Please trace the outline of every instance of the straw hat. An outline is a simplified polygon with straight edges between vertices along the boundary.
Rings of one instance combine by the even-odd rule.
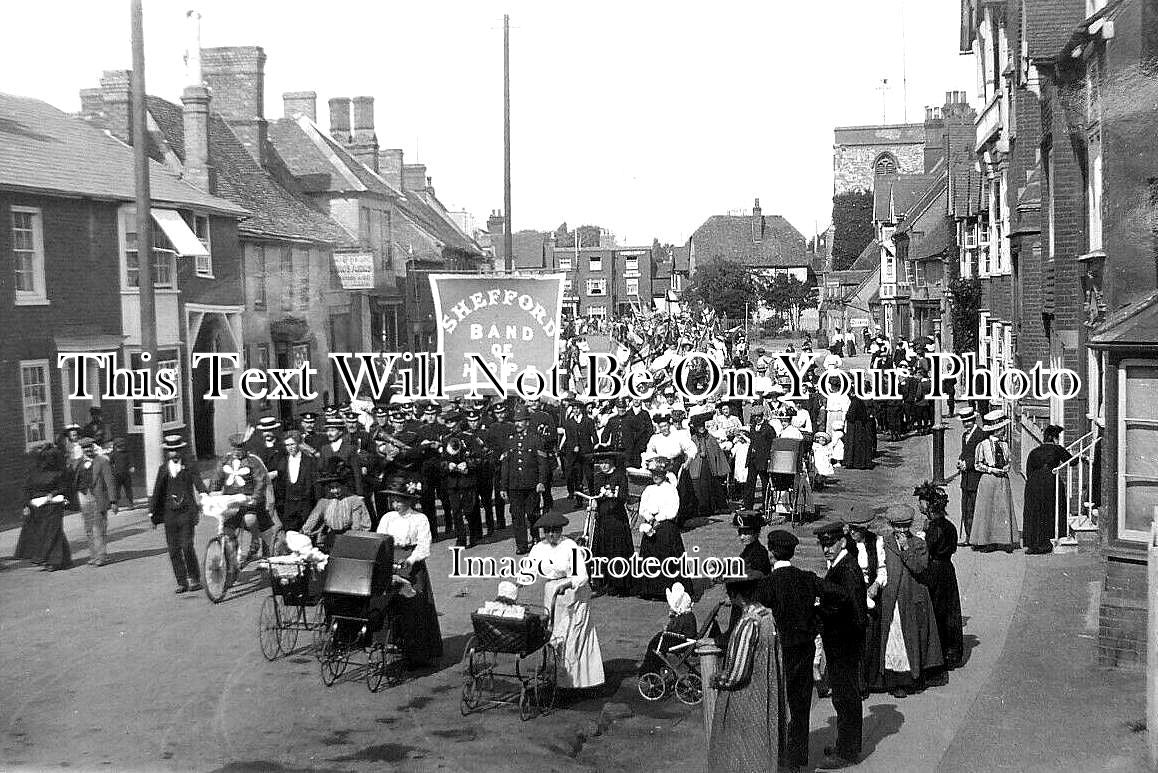
[[[995,432],[1006,428],[1010,423],[1009,417],[1000,408],[989,412],[984,415],[982,429],[987,432]]]

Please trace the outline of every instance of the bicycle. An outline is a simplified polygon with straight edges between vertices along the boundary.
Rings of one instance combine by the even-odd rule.
[[[205,594],[215,604],[223,600],[229,587],[236,583],[242,567],[238,555],[247,555],[253,537],[246,527],[226,527],[225,522],[237,513],[243,504],[252,504],[252,498],[238,498],[242,495],[217,495],[211,494],[202,498],[202,514],[217,520],[216,534],[207,543],[202,563],[202,577]]]

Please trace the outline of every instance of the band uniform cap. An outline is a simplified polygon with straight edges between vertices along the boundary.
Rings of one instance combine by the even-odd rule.
[[[441,408],[437,403],[432,401],[426,404],[423,409],[423,412],[427,414],[438,414],[441,412]]]
[[[547,513],[541,517],[535,522],[534,527],[537,530],[543,530],[562,529],[568,525],[568,521],[566,517],[558,513]]]
[[[168,451],[173,451],[185,448],[187,445],[182,436],[178,435],[165,435],[163,441],[163,450]]]
[[[389,415],[389,411],[384,407],[380,406],[376,406],[373,410],[373,415],[376,417],[385,417]]]
[[[494,412],[506,412],[509,406],[507,404],[505,400],[501,400],[493,406]]]
[[[231,447],[235,448],[244,447],[246,443],[246,436],[242,433],[234,433],[229,436],[228,441]]]
[[[799,543],[799,539],[792,533],[783,529],[777,529],[772,531],[768,534],[767,541],[770,548],[787,549],[794,549]]]
[[[324,409],[324,416],[328,418],[338,415],[338,409],[333,406],[329,406]]]
[[[442,414],[444,420],[448,423],[456,423],[462,419],[462,413],[455,409],[451,408]]]
[[[306,412],[299,415],[299,420],[313,422],[317,420],[318,416],[317,412]]]
[[[399,407],[394,409],[389,412],[390,419],[393,421],[405,421],[407,414],[403,409]]]
[[[347,421],[357,421],[359,417],[357,412],[352,409],[348,409],[344,411],[343,410],[342,415],[343,419]]]
[[[325,423],[325,428],[345,429],[345,423],[338,415],[331,415],[326,418]]]
[[[519,405],[521,406],[516,407],[512,414],[512,421],[529,421],[529,412],[525,406]]]
[[[103,412],[101,406],[91,406],[89,409],[90,414],[99,414]]]
[[[481,418],[481,413],[479,409],[475,408],[471,408],[466,411],[464,415],[467,420],[477,420]]]
[[[889,506],[885,513],[885,517],[891,526],[908,526],[912,524],[915,517],[915,510],[911,505],[905,504],[898,504]]]
[[[271,416],[265,416],[260,418],[256,425],[256,429],[263,432],[270,431],[278,431],[281,427],[281,422],[277,419]]]

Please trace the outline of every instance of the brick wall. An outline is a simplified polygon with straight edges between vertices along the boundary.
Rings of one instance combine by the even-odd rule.
[[[924,158],[924,143],[915,144],[889,144],[849,146],[839,145],[834,146],[833,156],[834,162],[834,191],[836,195],[856,190],[874,190],[874,163],[882,153],[891,153],[897,160],[899,174],[920,174],[925,171]]]
[[[54,437],[67,421],[60,372],[56,367],[55,335],[68,328],[73,335],[115,333],[121,330],[116,205],[78,200],[65,200],[0,192],[0,253],[9,267],[12,247],[12,205],[40,208],[43,225],[46,293],[49,305],[17,306],[14,302],[14,277],[10,269],[0,273],[0,371],[0,424],[9,430],[0,434],[0,518],[7,521],[17,516],[23,501],[23,485],[26,466],[20,360],[49,360],[50,390]],[[116,435],[125,435],[125,413],[120,403],[106,403],[105,420]]]
[[[1097,651],[1098,666],[1142,671],[1146,663],[1148,578],[1145,564],[1122,561],[1111,558],[1105,564],[1106,572],[1103,584],[1099,614],[1099,637]]]

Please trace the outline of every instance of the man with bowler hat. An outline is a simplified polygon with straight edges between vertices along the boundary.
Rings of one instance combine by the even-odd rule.
[[[794,769],[806,766],[808,761],[809,718],[813,685],[813,663],[815,656],[815,639],[818,626],[816,614],[817,602],[821,595],[821,582],[813,572],[794,567],[791,562],[799,539],[788,530],[779,529],[771,532],[767,539],[769,550],[774,560],[770,574],[758,582],[755,596],[756,600],[772,611],[781,640],[789,716],[786,747],[782,757],[782,763]]]
[[[177,584],[176,593],[180,594],[201,589],[199,565],[193,543],[194,533],[200,514],[199,497],[206,493],[206,488],[199,474],[186,463],[184,452],[187,444],[180,435],[165,435],[163,446],[166,458],[158,470],[150,503],[150,516],[154,529],[160,524],[164,525],[166,544]]]
[[[860,663],[863,647],[866,612],[866,589],[862,573],[853,554],[846,549],[847,542],[844,522],[833,520],[818,524],[813,530],[824,553],[828,568],[824,579],[819,610],[821,622],[821,634],[833,704],[837,717],[836,724],[837,738],[835,744],[824,749],[826,767],[840,767],[858,762],[862,749],[862,718],[863,707],[860,686]]]

